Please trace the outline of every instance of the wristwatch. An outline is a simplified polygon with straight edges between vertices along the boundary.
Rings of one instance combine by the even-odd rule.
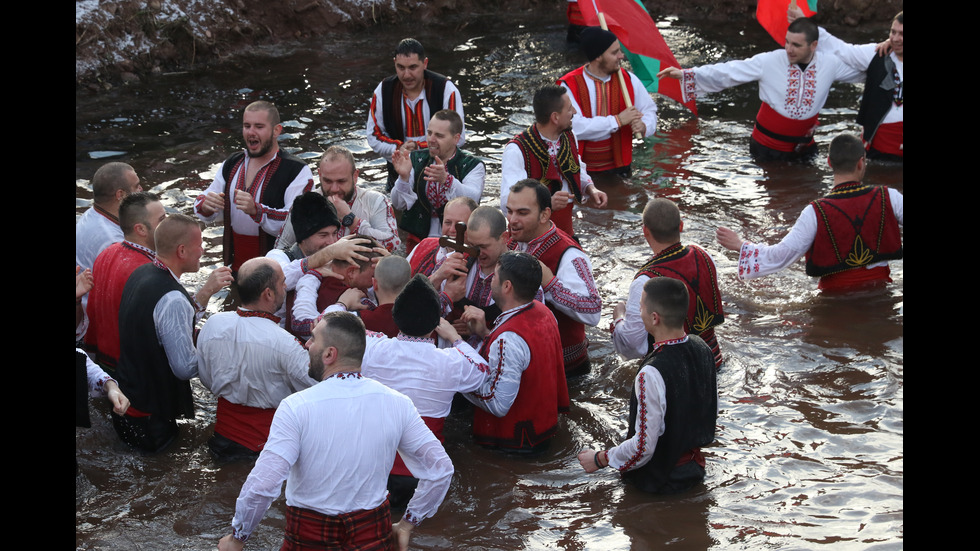
[[[350,227],[353,223],[356,217],[355,218],[355,213],[351,212],[344,216],[341,222],[343,227]]]

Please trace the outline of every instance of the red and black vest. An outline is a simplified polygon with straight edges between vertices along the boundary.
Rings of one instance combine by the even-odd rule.
[[[509,143],[515,143],[521,149],[525,163],[525,171],[529,178],[536,179],[549,188],[552,194],[561,190],[563,181],[546,178],[550,161],[548,146],[534,125],[514,137]],[[573,132],[569,128],[559,136],[559,149],[556,157],[558,170],[566,181],[570,182],[570,188],[577,202],[582,202],[582,191],[580,178],[581,170],[578,154],[578,147]]]
[[[653,347],[641,364],[640,369],[649,364],[657,369],[664,381],[666,409],[663,421],[666,428],[658,440],[652,456],[646,464],[622,473],[622,477],[646,492],[663,493],[681,491],[703,479],[703,470],[678,469],[682,456],[713,442],[717,417],[717,384],[712,352],[698,336],[688,335],[687,341]],[[637,432],[639,402],[634,387],[630,400],[629,425],[627,438],[632,438]]]
[[[402,116],[402,109],[403,103],[401,99],[404,93],[404,88],[397,76],[393,75],[382,81],[382,94],[385,109],[382,115],[387,136],[402,143],[405,139],[405,131]],[[428,70],[424,70],[424,87],[430,115],[442,110],[447,79],[445,76]],[[429,121],[424,121],[426,127]]]
[[[549,304],[548,306],[557,321],[563,352],[565,371],[573,373],[584,363],[588,361],[588,341],[583,323],[573,319]],[[561,259],[569,248],[581,249],[577,242],[553,225],[544,239],[536,249],[528,249],[528,253],[543,262],[553,273],[557,274]],[[516,241],[509,243],[509,249],[516,249]]]
[[[274,159],[257,173],[250,187],[245,188],[245,173],[240,174],[238,179],[233,178],[244,165],[245,151],[235,152],[225,160],[222,167],[222,174],[225,181],[224,215],[223,252],[223,262],[229,266],[239,266],[250,258],[235,258],[235,250],[234,235],[231,226],[231,215],[234,198],[233,189],[242,189],[252,195],[256,202],[277,209],[288,208],[285,204],[285,192],[306,165],[304,161],[285,152],[280,149]],[[260,230],[258,236],[258,256],[263,256],[274,248],[277,235],[271,235]],[[303,191],[307,192],[313,188],[312,178]],[[261,185],[261,195],[256,194],[257,189]]]
[[[900,230],[891,205],[887,188],[867,185],[860,182],[847,182],[834,187],[827,196],[812,202],[817,220],[817,232],[812,246],[806,254],[806,273],[811,276],[820,277],[884,261],[904,258]]]
[[[856,121],[863,126],[863,139],[869,146],[873,141],[881,122],[890,110],[893,102],[898,105],[902,104],[904,100],[904,84],[899,78],[895,63],[891,56],[883,56],[874,55],[867,69],[865,87]],[[886,153],[902,155],[901,151],[884,151]]]
[[[686,332],[699,335],[709,346],[715,355],[716,366],[720,366],[721,360],[720,349],[713,328],[724,322],[724,313],[714,265],[708,253],[703,249],[695,245],[683,246],[679,242],[665,249],[641,267],[634,278],[644,275],[651,278],[658,277],[667,277],[683,281],[688,289],[690,302],[684,328]],[[648,344],[652,347],[654,338],[648,335]]]
[[[531,301],[494,329],[485,339],[480,351],[481,356],[488,359],[490,350],[498,336],[504,332],[514,332],[527,342],[531,355],[529,364],[521,376],[519,392],[507,415],[499,418],[479,408],[474,408],[473,432],[476,442],[480,444],[513,449],[530,449],[552,437],[556,433],[559,412],[568,413],[570,405],[562,360],[562,346],[557,334],[556,322],[551,312],[539,301]]]
[[[592,173],[606,171],[630,165],[632,160],[632,134],[630,126],[622,126],[607,139],[599,141],[579,140],[579,155]],[[588,118],[594,117],[599,108],[593,109],[584,71],[585,67],[580,67],[560,78],[558,82],[566,84],[582,110],[581,115]],[[619,79],[614,76],[606,85],[608,108],[608,115],[616,115],[626,109],[622,90]],[[626,90],[631,100],[635,99],[631,77],[622,67]],[[603,83],[597,81],[597,86]]]

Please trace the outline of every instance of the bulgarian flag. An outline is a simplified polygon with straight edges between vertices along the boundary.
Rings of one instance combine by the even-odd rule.
[[[679,80],[668,78],[659,81],[656,76],[662,67],[681,67],[664,40],[651,16],[639,0],[581,0],[577,3],[588,26],[600,26],[597,12],[602,12],[608,28],[618,39],[635,73],[649,92],[662,94],[684,105],[697,117],[697,109],[694,101],[683,102]]]
[[[786,35],[789,24],[787,20],[787,9],[791,2],[795,2],[807,18],[817,13],[817,0],[758,0],[756,16],[758,21],[763,27],[776,41],[780,46],[784,46],[786,41]]]

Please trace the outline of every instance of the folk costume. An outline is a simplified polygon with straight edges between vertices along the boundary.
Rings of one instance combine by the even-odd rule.
[[[131,405],[125,416],[112,416],[115,429],[124,442],[143,451],[156,452],[166,447],[177,435],[176,417],[193,417],[194,411],[189,380],[197,375],[198,356],[193,339],[194,325],[203,309],[198,306],[166,265],[155,260],[136,269],[125,285],[119,310],[120,355],[116,373],[120,389],[130,400]]]
[[[894,52],[886,56],[878,56],[875,44],[851,45],[830,34],[824,28],[820,28],[819,49],[826,50],[851,67],[861,71],[866,75],[865,85],[857,118],[857,122],[863,126],[863,139],[870,158],[903,161],[904,77],[904,64]]]
[[[586,164],[580,160],[576,138],[571,129],[562,133],[555,142],[540,135],[536,124],[517,135],[505,146],[502,159],[502,176],[500,189],[501,209],[505,214],[510,187],[519,181],[528,178],[537,179],[554,193],[564,191],[572,195],[566,208],[552,212],[552,221],[567,234],[573,235],[572,224],[572,202],[584,202],[585,198],[584,191],[594,183],[586,171]]]
[[[244,150],[235,153],[225,160],[217,172],[214,180],[207,190],[198,196],[193,209],[199,218],[208,223],[215,221],[220,216],[224,225],[223,244],[223,260],[236,274],[239,267],[248,259],[264,255],[274,248],[275,241],[283,227],[290,207],[296,197],[312,189],[314,182],[312,172],[303,160],[279,150],[274,158],[256,173],[251,185],[246,186],[246,176],[251,159]],[[224,193],[224,209],[206,217],[200,210],[207,193]],[[242,190],[251,194],[255,201],[257,211],[254,217],[235,207],[234,196],[236,190]]]
[[[508,245],[510,249],[528,253],[541,261],[555,274],[554,278],[543,287],[545,302],[556,318],[561,338],[566,376],[589,372],[588,341],[585,332],[585,325],[596,326],[600,320],[601,302],[592,273],[591,262],[576,242],[552,223],[549,229],[541,236],[526,243],[511,241]]]
[[[208,443],[212,450],[220,458],[259,453],[265,444],[275,410],[283,399],[293,393],[313,386],[317,382],[308,376],[309,354],[295,338],[279,326],[279,318],[274,315],[239,307],[236,312],[223,312],[212,315],[203,326],[197,341],[199,360],[199,379],[218,399],[214,436]]]
[[[292,303],[287,315],[287,328],[291,334],[305,341],[309,338],[320,314],[328,307],[338,302],[341,295],[347,290],[351,288],[342,281],[334,277],[320,275],[319,271],[313,270],[301,277],[297,284]],[[366,297],[363,301],[367,307],[373,309],[377,305]],[[287,292],[287,303],[289,297]]]
[[[420,149],[427,148],[427,126],[433,114],[444,109],[451,109],[456,111],[464,123],[464,127],[457,145],[461,148],[465,144],[465,120],[460,92],[454,84],[443,75],[425,69],[422,91],[415,99],[409,99],[404,93],[404,89],[397,76],[393,75],[383,80],[373,92],[366,128],[368,144],[376,153],[387,161],[388,173],[388,192],[398,176],[390,160],[395,150],[407,141],[415,141]]]
[[[543,448],[556,432],[559,412],[568,413],[570,404],[564,373],[561,345],[556,321],[550,310],[535,300],[503,312],[490,333],[485,339],[480,354],[489,361],[490,373],[480,389],[465,395],[468,400],[478,407],[474,409],[473,433],[475,441],[480,444],[515,451],[537,451]]]
[[[647,354],[652,338],[646,330],[640,313],[640,304],[645,283],[652,277],[668,277],[683,281],[688,288],[690,305],[685,323],[685,332],[699,335],[710,347],[714,355],[716,367],[720,367],[722,359],[714,328],[725,321],[715,264],[709,253],[695,245],[683,245],[678,243],[666,248],[640,268],[630,286],[624,318],[613,321],[613,342],[617,352],[629,359],[641,358]]]
[[[422,420],[409,398],[356,372],[343,372],[328,377],[314,386],[283,399],[275,414],[266,445],[244,485],[237,501],[232,527],[236,538],[246,540],[281,491],[282,483],[286,481],[287,522],[283,549],[306,549],[308,545],[336,546],[340,548],[389,549],[392,523],[387,498],[387,478],[397,451],[420,482],[403,518],[415,525],[435,513],[448,491],[454,470],[451,461],[442,446]],[[324,422],[333,419],[346,419],[344,423]],[[323,458],[333,458],[327,465]]]
[[[630,125],[620,126],[616,118],[626,107],[618,76],[610,75],[603,78],[592,75],[585,66],[572,71],[559,79],[558,83],[567,89],[576,113],[572,119],[572,128],[578,140],[580,157],[588,166],[592,174],[608,171],[614,171],[628,177],[632,160],[632,133]],[[656,132],[657,116],[657,107],[642,83],[636,75],[621,68],[624,74],[627,92],[635,107],[642,113],[646,131],[644,137],[652,136]]]
[[[785,50],[776,50],[757,55],[745,60],[738,60],[684,70],[681,85],[684,102],[695,99],[697,94],[717,92],[729,87],[755,81],[759,82],[759,93],[762,103],[752,134],[751,152],[757,160],[794,159],[812,156],[816,151],[813,135],[818,123],[818,114],[826,101],[831,85],[836,81],[857,82],[862,74],[832,54],[819,51],[814,52],[812,59],[804,68],[789,62]]]
[[[824,290],[845,290],[865,285],[890,282],[888,260],[901,259],[903,252],[899,226],[903,226],[903,195],[896,190],[854,182],[837,184],[826,197],[814,201],[804,209],[788,235],[779,243],[772,246],[743,242],[740,250],[738,277],[745,280],[774,273],[792,264],[802,256],[807,256],[807,275],[820,277],[819,289]]]
[[[383,194],[373,190],[364,189],[354,186],[354,196],[347,203],[352,213],[359,219],[356,225],[344,226],[342,222],[338,223],[338,239],[350,235],[362,235],[374,238],[391,253],[402,243],[398,236],[396,219],[390,200]],[[291,223],[291,212],[274,246],[278,249],[287,249],[297,242]],[[322,189],[317,189],[317,193],[322,193]]]
[[[155,256],[154,251],[135,243],[124,241],[109,246],[96,259],[92,271],[94,284],[90,292],[86,311],[90,326],[85,336],[85,347],[94,354],[97,362],[104,368],[114,373],[120,353],[119,312],[123,290],[130,276],[136,268],[151,262]]]
[[[408,182],[399,177],[391,191],[392,205],[397,209],[404,211],[398,227],[410,234],[416,243],[428,237],[437,237],[441,236],[444,207],[449,201],[457,197],[464,196],[469,197],[478,203],[482,195],[486,170],[483,161],[457,148],[453,156],[446,163],[447,178],[445,182],[430,182],[425,179],[424,169],[435,161],[427,149],[413,151],[410,156],[412,167]]]
[[[93,205],[83,213],[76,224],[76,265],[83,269],[89,269],[93,267],[96,259],[101,252],[110,245],[124,240],[123,232],[119,225],[118,217],[110,213],[97,205]]]
[[[440,246],[438,237],[422,239],[419,243],[408,255],[406,259],[410,264],[413,274],[421,273],[427,277],[434,273],[445,260],[448,256],[447,250]]]
[[[646,492],[668,494],[684,491],[703,480],[705,460],[699,448],[713,443],[717,416],[717,387],[713,355],[705,343],[697,336],[687,335],[681,338],[658,342],[652,346],[636,376],[630,402],[628,440],[606,452],[610,466],[619,470],[625,479]]]

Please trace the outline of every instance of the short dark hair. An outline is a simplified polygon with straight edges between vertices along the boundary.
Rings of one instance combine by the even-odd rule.
[[[271,102],[260,100],[261,101],[256,101],[248,105],[245,109],[245,111],[260,111],[258,110],[266,111],[268,114],[269,123],[273,126],[281,124],[280,114],[276,106]]]
[[[359,365],[362,361],[366,345],[365,326],[358,316],[348,312],[335,311],[324,314],[322,320],[325,326],[323,345],[327,347],[332,346],[337,348],[339,357],[344,358]]]
[[[563,104],[563,97],[566,92],[564,87],[552,84],[548,84],[539,89],[534,95],[533,100],[533,111],[535,119],[538,124],[546,124],[550,119],[552,113],[556,113],[561,111]]]
[[[152,202],[156,202],[160,201],[159,196],[150,192],[143,191],[127,195],[120,204],[118,217],[121,229],[126,237],[133,235],[135,224],[142,224],[149,227],[147,205]]]
[[[422,60],[426,58],[424,49],[421,43],[417,40],[413,38],[406,38],[401,40],[394,50],[393,57],[397,57],[399,55],[409,56],[417,53],[419,60]]]
[[[477,230],[486,225],[489,230],[489,235],[495,239],[499,239],[502,234],[507,230],[507,221],[500,209],[491,206],[483,205],[472,211],[467,224],[469,230]]]
[[[331,261],[338,266],[346,266],[355,265],[362,271],[372,264],[372,259],[384,255],[374,250],[358,253],[366,259],[362,260],[356,258],[353,263],[338,259]],[[361,245],[372,248],[385,248],[376,239],[370,236],[361,234],[355,234],[353,238],[364,239],[369,242]]]
[[[462,119],[456,111],[451,109],[444,109],[436,112],[433,116],[433,118],[444,121],[449,122],[450,132],[454,135],[462,133],[463,127],[463,123]]]
[[[524,252],[508,251],[501,255],[498,261],[499,276],[501,285],[506,281],[511,281],[514,291],[515,297],[523,301],[529,301],[533,300],[541,284],[542,276],[541,266],[536,258]]]
[[[95,173],[91,181],[93,190],[94,202],[100,204],[105,202],[112,198],[117,190],[124,189],[128,190],[128,184],[126,181],[126,175],[130,172],[136,172],[129,164],[121,162],[109,162],[99,168]]]
[[[551,209],[551,191],[539,181],[532,178],[526,178],[512,185],[510,189],[510,193],[517,193],[522,191],[526,188],[532,188],[535,193],[540,212],[543,212],[546,208]]]
[[[246,305],[255,303],[261,296],[265,289],[271,288],[275,291],[274,286],[277,282],[276,271],[271,264],[267,262],[263,262],[250,269],[245,269],[244,265],[240,270],[236,280],[238,284],[240,298],[242,303]]]
[[[816,23],[812,19],[805,17],[801,17],[794,20],[788,27],[788,32],[797,33],[804,33],[807,44],[809,44],[817,40],[819,36],[819,29]]]
[[[680,241],[680,229],[681,219],[679,209],[675,203],[669,199],[663,198],[655,198],[647,203],[643,212],[643,224],[655,240],[661,243],[674,243]]]
[[[849,173],[856,170],[858,161],[866,156],[866,152],[863,143],[860,138],[852,134],[840,134],[833,139],[829,147],[828,159],[834,173]]]
[[[683,328],[689,307],[689,293],[687,287],[682,281],[667,277],[656,277],[650,279],[644,284],[643,289],[646,295],[645,304],[648,313],[655,312],[659,314],[664,325],[668,328],[674,329]]]

